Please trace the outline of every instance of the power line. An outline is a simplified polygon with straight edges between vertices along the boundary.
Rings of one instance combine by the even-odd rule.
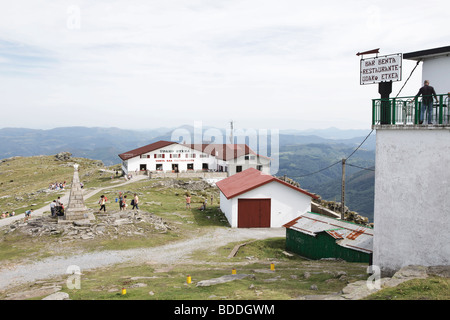
[[[361,143],[346,159],[348,160],[364,143],[367,140],[374,130],[373,128],[371,131]]]
[[[316,174],[329,168],[339,163],[341,163],[341,161],[338,161],[326,167],[314,172],[299,176],[293,176],[293,178],[300,178],[308,176],[315,174]]]
[[[417,67],[421,61],[422,60],[418,60],[415,66],[411,72],[409,76],[402,87],[401,88],[397,94],[395,98],[397,98],[400,93],[405,86],[408,81]]]
[[[370,168],[366,168],[355,165],[354,165],[347,163],[346,163],[347,165],[361,169],[371,171],[375,171],[375,169]]]
[[[342,160],[340,160],[328,166],[314,172],[298,176],[292,176],[292,178],[301,178],[319,173],[339,163],[342,163]],[[372,128],[372,130],[365,138],[355,150],[346,158],[345,158],[346,160],[352,156],[364,143],[367,140],[374,130]],[[358,168],[365,169],[367,168],[358,167]],[[347,164],[353,166],[355,165]],[[355,167],[357,167],[356,165]]]

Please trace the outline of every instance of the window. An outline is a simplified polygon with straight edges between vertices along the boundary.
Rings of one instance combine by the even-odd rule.
[[[187,166],[187,170],[194,170],[194,164],[192,163],[188,163]]]
[[[257,170],[262,171],[263,166],[261,165],[257,165]]]
[[[156,170],[158,171],[162,171],[163,169],[163,165],[161,164],[156,164]]]
[[[243,171],[242,170],[242,166],[236,166],[236,173]]]

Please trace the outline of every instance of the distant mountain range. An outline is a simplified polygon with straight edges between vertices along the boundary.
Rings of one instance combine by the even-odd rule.
[[[348,157],[355,150],[354,146],[336,143],[321,143],[315,144],[294,145],[284,146],[280,148],[280,155],[279,159],[280,167],[277,175],[281,176],[285,175],[290,178],[300,183],[301,187],[315,193],[320,195],[324,200],[341,202],[342,168],[342,159]],[[375,149],[363,149],[362,147],[346,161],[345,198],[345,204],[350,210],[355,211],[373,221],[374,173]]]
[[[163,128],[144,131],[119,129],[118,128],[84,127],[64,127],[46,130],[19,128],[6,128],[0,129],[0,159],[16,156],[49,155],[64,151],[69,151],[75,156],[101,160],[107,165],[112,165],[121,162],[117,154],[160,140],[167,140],[171,141],[173,132],[185,132],[191,134],[191,141],[201,141],[203,137],[194,137],[194,127],[188,126],[184,126],[176,128]],[[304,131],[280,131],[278,143],[280,147],[290,145],[301,145],[310,143],[323,144],[341,144],[351,146],[357,146],[361,141],[361,137],[356,136],[349,138],[350,134],[355,133],[366,135],[369,131],[341,130],[330,127],[330,130]],[[375,149],[375,139],[369,139],[363,146],[367,149]],[[224,130],[220,130],[223,138],[223,143],[227,143],[227,134]],[[210,128],[204,128],[203,133]]]
[[[187,125],[175,128],[160,128],[143,131],[114,128],[88,127],[64,127],[46,130],[19,128],[6,128],[0,129],[0,159],[16,156],[50,155],[65,151],[71,152],[74,157],[83,157],[102,161],[106,165],[121,163],[118,154],[161,140],[165,140],[181,142],[187,137],[193,141],[201,141],[212,133],[215,139],[222,139],[224,143],[228,143],[228,131],[204,127],[202,132],[198,132],[191,126]],[[341,165],[337,164],[328,169],[312,175],[309,174],[322,169],[350,155],[360,144],[371,130],[342,130],[334,128],[315,130],[280,130],[278,137],[273,141],[279,145],[272,150],[270,132],[267,141],[267,155],[273,158],[278,156],[279,162],[279,168],[275,175],[280,176],[285,175],[299,182],[302,187],[320,195],[323,199],[340,201]],[[373,171],[359,169],[355,167],[346,166],[346,205],[352,210],[373,219],[373,192],[374,178]],[[373,167],[375,159],[375,133],[373,133],[359,150],[349,159],[347,163],[366,168]],[[251,144],[248,137],[245,142]],[[239,137],[234,138],[240,142]]]

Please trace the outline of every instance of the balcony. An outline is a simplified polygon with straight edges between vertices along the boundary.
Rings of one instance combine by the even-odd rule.
[[[427,112],[425,112],[424,117],[423,124],[420,124],[420,117],[422,106],[422,96],[415,100],[413,95],[408,97],[401,97],[386,99],[372,99],[372,126],[387,125],[401,125],[405,126],[409,125],[413,126],[414,125],[429,126],[427,116]],[[449,105],[450,93],[446,94],[441,94],[437,95],[439,101],[437,104],[433,96],[433,100],[432,125],[437,126],[450,126],[450,114]]]

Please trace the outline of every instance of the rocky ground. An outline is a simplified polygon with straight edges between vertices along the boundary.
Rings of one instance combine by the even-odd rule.
[[[47,235],[60,236],[58,242],[61,243],[69,242],[78,240],[103,239],[107,238],[112,239],[117,239],[119,235],[133,235],[144,236],[150,232],[159,232],[163,233],[176,227],[171,226],[161,218],[151,213],[137,210],[129,210],[125,211],[114,211],[106,213],[96,213],[96,221],[81,220],[68,223],[58,223],[58,219],[47,216],[32,218],[28,221],[18,220],[9,225],[9,229],[3,232],[6,234],[13,233],[19,233],[33,237],[39,237]]]
[[[56,279],[67,272],[67,265],[79,265],[82,270],[96,268],[118,263],[130,262],[170,264],[182,262],[196,249],[221,247],[226,243],[249,239],[261,239],[284,235],[284,229],[266,229],[250,230],[219,228],[205,235],[182,241],[153,248],[118,251],[85,252],[69,257],[52,257],[31,264],[17,266],[10,270],[3,270],[0,287],[22,283],[34,283],[33,288],[7,293],[5,300],[21,300],[45,296],[44,300],[65,300],[70,299],[70,295],[61,291],[65,283],[47,279]],[[131,210],[129,211],[119,211],[97,214],[97,221],[77,221],[69,223],[58,224],[56,219],[46,216],[38,217],[25,222],[21,220],[13,223],[3,232],[10,233],[20,233],[28,235],[31,239],[49,235],[57,236],[60,244],[95,239],[114,239],[119,236],[134,235],[148,236],[152,232],[163,232],[176,228],[159,217],[145,211]],[[404,281],[420,278],[426,278],[430,275],[449,277],[449,268],[436,268],[416,266],[408,266],[400,270],[391,278],[383,278],[368,285],[367,279],[350,283],[339,293],[323,295],[314,295],[314,287],[310,288],[312,294],[296,297],[300,300],[356,300],[361,299],[383,288],[396,286]],[[244,275],[237,275],[206,280],[200,285],[213,285],[231,281],[239,281]],[[345,282],[345,274],[337,274],[342,277]],[[276,276],[272,281],[278,281]],[[121,288],[113,288],[117,291]]]
[[[243,229],[217,228],[203,235],[198,235],[188,239],[151,248],[144,248],[112,251],[84,252],[62,256],[54,256],[30,263],[16,265],[11,268],[3,267],[0,279],[0,286],[2,290],[22,284],[28,283],[39,284],[32,289],[15,292],[9,292],[5,298],[9,300],[20,300],[46,296],[45,300],[70,299],[69,295],[61,291],[65,282],[51,280],[67,274],[67,267],[71,265],[77,265],[83,270],[94,269],[127,262],[169,265],[182,262],[188,258],[195,250],[216,249],[228,243],[257,239],[263,239],[285,236],[285,228],[275,229]],[[45,214],[39,215],[37,210],[30,220],[25,222],[22,216],[6,219],[0,232],[8,234],[24,234],[33,242],[41,237],[50,236],[64,248],[64,244],[76,244],[82,241],[112,239],[129,236],[139,236],[148,237],[156,233],[164,233],[177,228],[161,218],[149,212],[138,210],[114,211],[110,210],[106,213],[96,213],[96,221],[78,221],[67,223],[58,223],[56,219]],[[375,292],[380,289],[368,287],[366,280],[361,280],[347,285],[341,292],[330,295],[314,295],[314,288],[311,288],[311,295],[297,297],[302,300],[357,300]],[[441,275],[449,278],[448,268],[442,270],[417,266],[410,266],[400,270],[391,278],[380,279],[380,287],[395,286],[404,281],[416,278],[425,278],[431,275]],[[204,181],[163,180],[154,186],[162,189],[181,188],[194,192],[203,190],[209,185]],[[239,281],[238,277],[226,276],[225,281]],[[208,283],[224,283],[222,279],[210,279]],[[100,191],[94,190],[84,198],[86,199]]]

